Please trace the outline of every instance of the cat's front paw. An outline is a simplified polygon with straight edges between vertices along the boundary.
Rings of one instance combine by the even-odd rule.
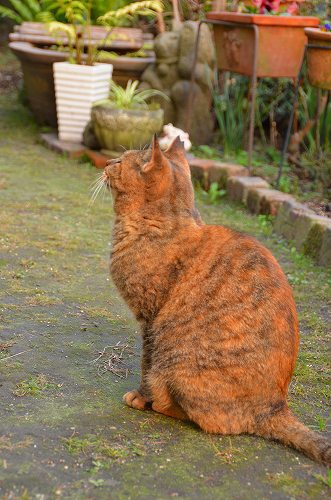
[[[124,403],[130,407],[137,409],[142,410],[149,408],[151,406],[151,402],[147,399],[142,396],[137,390],[132,390],[134,391],[127,392],[123,397],[123,399]]]

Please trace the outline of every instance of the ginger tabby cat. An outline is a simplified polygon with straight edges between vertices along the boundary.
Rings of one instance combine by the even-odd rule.
[[[325,437],[306,428],[290,411],[287,404],[287,394],[298,352],[298,323],[292,291],[279,265],[270,252],[254,239],[225,227],[204,225],[195,207],[189,166],[179,138],[163,154],[155,137],[150,151],[127,151],[118,159],[109,161],[104,172],[104,181],[113,194],[115,217],[110,269],[113,281],[141,325],[143,340],[142,377],[140,389],[126,393],[123,400],[130,407],[142,410],[149,409],[180,419],[193,421],[208,433],[233,434],[248,433],[278,440],[303,452],[317,461],[330,464],[331,448]]]

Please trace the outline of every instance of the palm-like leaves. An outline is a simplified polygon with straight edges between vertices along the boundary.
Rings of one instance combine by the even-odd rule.
[[[12,20],[20,24],[25,21],[32,21],[49,22],[54,20],[54,16],[47,6],[45,0],[9,0],[12,8],[0,6],[0,17],[4,17]]]
[[[129,80],[125,89],[118,85],[113,81],[111,81],[110,86],[110,91],[109,98],[112,103],[116,108],[123,109],[130,109],[142,107],[148,107],[147,101],[154,96],[158,96],[164,98],[165,100],[169,100],[168,96],[160,91],[153,89],[148,89],[144,90],[140,89],[137,89],[139,82],[138,80],[134,81]]]
[[[12,9],[1,6],[0,7],[0,17],[5,18],[7,18],[15,22],[20,23],[25,20],[18,14],[18,13],[13,10]]]

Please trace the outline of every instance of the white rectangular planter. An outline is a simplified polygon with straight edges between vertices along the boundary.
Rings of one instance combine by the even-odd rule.
[[[53,66],[55,89],[59,139],[64,141],[81,142],[84,129],[90,118],[91,109],[94,102],[108,97],[110,81],[113,68],[112,64],[97,64],[92,66],[72,64],[65,62],[55,62]]]

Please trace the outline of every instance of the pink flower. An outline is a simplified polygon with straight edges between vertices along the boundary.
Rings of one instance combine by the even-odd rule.
[[[265,11],[269,12],[272,11],[277,12],[279,8],[281,0],[253,0],[254,5],[258,8],[261,14],[265,13]]]
[[[281,0],[264,0],[265,7],[267,11],[272,11],[277,12],[279,8]]]
[[[287,9],[287,13],[291,15],[294,15],[298,13],[299,7],[297,3],[295,1],[291,3]]]

